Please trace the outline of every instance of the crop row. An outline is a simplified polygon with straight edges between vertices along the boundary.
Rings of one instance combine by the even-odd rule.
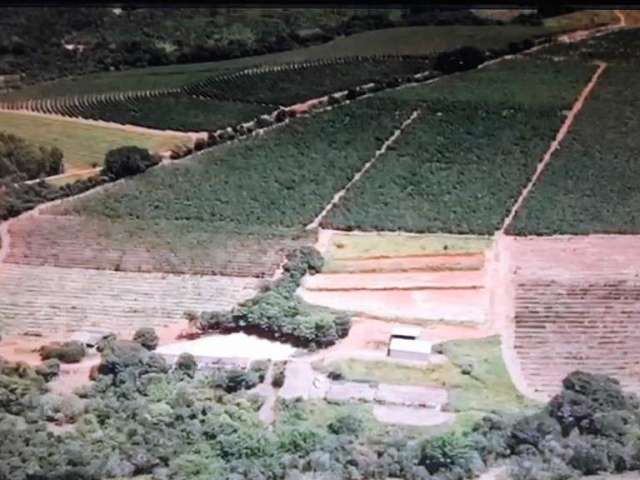
[[[640,183],[640,166],[637,153],[640,149],[640,120],[637,109],[638,96],[636,89],[630,87],[640,80],[640,73],[634,65],[612,64],[605,70],[589,99],[584,106],[559,150],[555,153],[542,176],[533,189],[515,220],[512,231],[518,235],[537,234],[640,233],[640,195],[637,188]]]
[[[298,68],[273,67],[268,70],[258,70],[255,74],[215,77],[191,86],[185,87],[185,92],[202,97],[237,100],[287,106],[307,100],[372,82],[381,81],[398,76],[409,76],[425,71],[428,66],[426,60],[419,58],[372,58],[340,63],[316,63]]]
[[[170,220],[207,222],[218,225],[221,230],[246,230],[266,228],[300,229],[315,218],[332,198],[375,153],[380,146],[411,113],[412,107],[409,103],[372,97],[311,116],[294,119],[288,126],[273,131],[267,136],[258,136],[204,153],[188,162],[157,168],[106,191],[76,201],[70,207],[72,213],[120,219],[145,219],[151,222]]]
[[[593,73],[595,66],[572,62],[558,62],[530,58],[502,62],[461,76],[447,78],[433,85],[410,88],[388,93],[385,97],[423,104],[423,115],[407,129],[393,148],[380,158],[369,171],[345,196],[325,220],[324,226],[342,229],[387,230],[489,234],[498,229],[564,120],[564,115]]]

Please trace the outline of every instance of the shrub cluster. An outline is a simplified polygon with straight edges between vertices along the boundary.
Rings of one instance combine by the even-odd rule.
[[[58,174],[63,172],[63,155],[62,151],[55,147],[51,148],[37,147],[29,143],[23,138],[10,134],[4,132],[0,130],[0,178],[12,182],[17,182],[25,180],[29,180]]]
[[[493,464],[507,462],[514,480],[570,480],[584,474],[640,470],[640,406],[637,398],[623,393],[617,380],[576,371],[565,379],[563,391],[537,414],[510,420],[500,416],[487,416],[466,434],[447,434],[426,438],[419,434],[386,435],[365,434],[366,424],[361,416],[347,412],[334,415],[324,428],[312,423],[299,401],[281,401],[281,418],[272,430],[267,430],[257,421],[258,402],[244,390],[264,378],[268,363],[257,362],[247,371],[226,371],[224,384],[219,382],[220,371],[198,371],[186,376],[182,365],[171,370],[159,356],[132,341],[110,340],[105,346],[96,382],[77,391],[84,401],[72,394],[64,398],[47,392],[45,383],[29,366],[0,361],[0,478],[4,480],[131,478],[147,474],[154,480],[249,480],[288,480],[310,476],[340,480],[397,478],[407,480],[469,480]],[[75,424],[65,433],[54,434],[48,429],[50,422]],[[185,357],[180,365],[193,363]]]
[[[133,146],[124,146],[109,151],[106,155],[102,174],[111,176],[116,179],[139,174],[145,171],[149,168],[157,163],[157,159],[154,158],[148,150]]]
[[[40,352],[40,356],[42,360],[56,359],[64,363],[78,363],[86,356],[86,350],[84,344],[78,341],[67,341],[69,342],[60,343],[54,342],[41,347]]]
[[[302,304],[294,295],[304,274],[315,274],[321,270],[323,260],[319,253],[311,247],[305,247],[290,254],[287,258],[283,275],[272,288],[235,308],[230,312],[202,313],[199,324],[201,329],[227,332],[232,331],[243,331],[307,348],[321,348],[331,345],[348,334],[351,324],[350,317],[319,309],[312,309]]]

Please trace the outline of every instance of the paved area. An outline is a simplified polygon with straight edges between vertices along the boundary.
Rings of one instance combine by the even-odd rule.
[[[417,407],[410,407],[395,405],[374,405],[373,412],[375,418],[382,423],[398,425],[423,426],[423,427],[434,426],[448,423],[452,423],[455,419],[455,414],[446,412]]]

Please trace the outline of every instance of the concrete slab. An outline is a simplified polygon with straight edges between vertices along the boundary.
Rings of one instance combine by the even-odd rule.
[[[415,407],[420,406],[438,409],[447,402],[448,398],[447,391],[443,388],[385,384],[380,384],[377,389],[374,399],[376,402],[388,404],[411,406]]]
[[[361,401],[369,402],[373,401],[377,389],[366,383],[352,382],[332,382],[328,390],[326,396],[326,400],[338,402]]]
[[[421,408],[393,405],[375,405],[373,408],[373,413],[376,419],[382,423],[400,425],[423,426],[432,426],[451,423],[455,420],[455,414],[426,408]]]

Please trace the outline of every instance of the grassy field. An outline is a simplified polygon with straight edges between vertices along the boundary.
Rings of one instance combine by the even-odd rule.
[[[393,28],[362,33],[340,38],[325,44],[283,52],[215,62],[165,66],[106,73],[98,73],[34,85],[0,97],[4,99],[24,99],[66,95],[75,95],[119,91],[173,88],[204,80],[210,76],[262,65],[271,65],[357,55],[403,54],[408,55],[428,55],[466,45],[474,45],[480,48],[504,48],[511,42],[556,32],[558,28],[507,25],[503,26],[425,26]]]
[[[326,257],[329,261],[365,258],[413,256],[432,255],[455,255],[482,252],[491,245],[491,238],[483,236],[468,236],[441,234],[416,235],[388,232],[377,232],[370,234],[359,234],[337,233],[332,235],[330,241]]]
[[[613,10],[584,10],[545,19],[544,23],[546,27],[558,31],[576,30],[594,28],[600,26],[618,23],[618,19]]]
[[[577,62],[560,62],[531,58],[503,62],[462,75],[446,78],[431,85],[408,88],[383,94],[381,98],[390,98],[422,105],[422,115],[410,125],[398,140],[348,192],[324,220],[322,227],[344,230],[377,230],[419,232],[442,232],[468,234],[490,234],[498,229],[564,120],[564,112],[569,109],[595,70],[595,66]]]
[[[423,367],[394,364],[390,362],[381,362],[357,360],[342,360],[323,366],[325,370],[340,370],[347,380],[414,385],[435,385],[444,387],[448,390],[450,406],[453,411],[462,414],[460,420],[463,423],[471,422],[479,416],[489,412],[508,414],[516,414],[537,405],[523,397],[514,386],[503,362],[499,337],[491,337],[486,339],[445,342],[442,346],[443,350],[449,361],[441,365],[431,365]],[[472,366],[471,375],[462,374],[462,366]]]
[[[154,151],[160,151],[165,150],[177,144],[186,143],[190,141],[188,137],[164,135],[156,135],[126,131],[121,129],[91,125],[73,121],[9,112],[0,112],[0,129],[25,138],[34,143],[49,147],[56,146],[64,152],[64,162],[66,171],[89,168],[101,165],[107,152],[116,147],[127,145],[134,145]]]

